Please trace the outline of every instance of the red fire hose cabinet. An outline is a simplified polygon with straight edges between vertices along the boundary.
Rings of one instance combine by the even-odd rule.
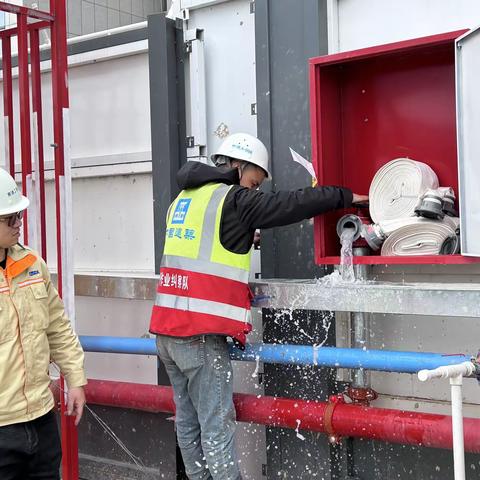
[[[437,174],[440,185],[454,187],[461,220],[461,255],[444,255],[405,257],[383,256],[376,254],[354,258],[355,263],[374,264],[453,264],[478,262],[480,253],[480,213],[480,184],[480,35],[479,30],[468,32],[463,30],[310,59],[310,76],[312,151],[312,159],[320,185],[344,185],[361,194],[367,193],[374,175],[381,166],[396,158],[407,157],[430,165]],[[340,243],[336,231],[336,223],[341,216],[350,212],[340,211],[315,218],[315,255],[317,264],[339,264]]]

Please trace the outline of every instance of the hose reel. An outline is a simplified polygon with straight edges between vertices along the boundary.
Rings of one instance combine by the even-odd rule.
[[[339,237],[345,228],[354,228],[354,241],[359,242],[360,235],[373,251],[381,250],[381,256],[404,256],[450,254],[458,253],[460,245],[459,238],[459,220],[454,206],[455,194],[451,187],[440,187],[437,175],[428,165],[408,158],[399,158],[389,162],[379,169],[374,177],[369,190],[371,224],[366,224],[356,215],[345,215],[337,222],[337,233]]]

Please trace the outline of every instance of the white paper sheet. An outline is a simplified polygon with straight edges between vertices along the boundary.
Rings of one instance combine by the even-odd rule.
[[[313,166],[311,162],[303,157],[292,149],[291,147],[290,150],[292,157],[293,161],[302,165],[315,180],[316,180],[316,174]]]

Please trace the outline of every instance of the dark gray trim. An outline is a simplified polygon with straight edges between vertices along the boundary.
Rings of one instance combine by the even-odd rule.
[[[109,35],[102,36],[97,38],[87,39],[80,42],[68,45],[68,55],[72,55],[79,54],[102,49],[144,40],[148,39],[148,30],[145,26],[144,28],[130,30]]]
[[[177,88],[176,92],[177,104],[177,124],[178,134],[179,156],[179,162],[180,166],[187,162],[187,149],[186,140],[187,136],[186,125],[185,87],[186,83],[185,78],[185,60],[186,56],[183,29],[183,22],[179,19],[176,20],[176,43],[175,47],[176,59],[176,76]]]
[[[148,27],[150,95],[152,162],[155,262],[155,272],[159,272],[164,247],[166,216],[171,202],[178,193],[178,187],[176,181],[176,174],[181,164],[186,158],[186,149],[179,133],[185,130],[185,116],[183,70],[181,63],[181,53],[183,49],[183,33],[179,32],[174,21],[166,18],[165,14],[155,14],[148,17]],[[185,479],[183,471],[183,464],[178,445],[175,441],[175,479]],[[169,385],[169,380],[166,371],[162,362],[158,360],[157,379],[159,385]]]
[[[176,49],[177,33],[174,21],[167,19],[164,14],[149,15],[148,24],[149,58],[150,92],[152,153],[152,172],[154,211],[155,261],[155,270],[158,274],[164,245],[165,227],[165,220],[168,208],[172,201],[178,193],[178,188],[176,182],[176,174],[186,153],[180,145],[179,126],[184,109],[177,102],[178,93],[183,90],[183,85],[179,84],[177,78],[177,62]],[[181,113],[179,118],[179,109]]]
[[[269,91],[271,82],[270,79],[270,48],[269,25],[269,4],[268,0],[257,0],[255,7],[255,39],[256,73],[257,97],[257,134],[267,148],[270,154],[272,150],[271,139],[271,95],[261,94]],[[272,176],[275,177],[275,167],[272,162],[271,168]]]
[[[310,184],[311,180],[306,171],[292,162],[289,150],[290,146],[306,157],[310,157],[310,145],[309,76],[308,59],[327,52],[327,23],[326,0],[257,0],[255,18],[257,85],[257,129],[259,138],[265,143],[270,152],[273,181],[268,188],[274,190],[302,188]],[[262,277],[267,278],[310,278],[324,274],[324,270],[314,264],[313,229],[309,220],[302,223],[262,232]]]
[[[272,135],[271,101],[270,54],[270,45],[269,4],[269,0],[256,0],[255,5],[255,36],[257,107],[256,106],[257,120],[257,136],[265,145],[269,151],[270,159],[270,167],[273,179],[275,179],[275,164],[273,161],[273,152],[271,139]],[[276,238],[274,229],[270,229],[262,231],[262,237],[261,270],[264,278],[277,278],[278,274],[276,259]],[[275,180],[271,182],[267,182],[262,186],[262,190],[273,190]]]
[[[311,183],[309,176],[292,162],[288,147],[290,146],[306,157],[310,156],[309,72],[308,58],[327,52],[327,23],[326,0],[256,0],[255,11],[257,102],[257,130],[259,138],[266,144],[271,156],[272,182],[269,187],[273,190],[303,188]],[[306,433],[300,442],[293,431],[267,428],[267,479],[282,477],[301,478],[306,471],[315,471],[320,478],[339,479],[339,472],[336,464],[343,461],[341,450],[330,447],[326,438]],[[262,231],[261,241],[262,257],[262,277],[267,278],[308,278],[321,275],[324,271],[314,265],[313,229],[309,221],[287,227]],[[338,388],[333,370],[322,369],[306,372],[290,366],[264,365],[265,394],[317,400],[324,400]],[[300,333],[303,328],[318,344],[321,340],[326,345],[335,345],[335,328],[333,324],[327,334],[323,329],[324,317],[334,322],[333,316],[329,313],[296,310],[286,315],[279,311],[263,309],[263,342],[296,344],[305,342],[305,336]]]
[[[86,39],[76,43],[70,44],[67,47],[67,52],[68,56],[94,51],[144,40],[148,39],[148,29],[144,27],[140,29],[136,29],[91,39]],[[47,61],[51,59],[51,54],[50,49],[41,49],[40,56],[41,61]],[[12,56],[12,67],[18,66],[17,56]],[[1,67],[1,60],[0,62],[0,69]]]

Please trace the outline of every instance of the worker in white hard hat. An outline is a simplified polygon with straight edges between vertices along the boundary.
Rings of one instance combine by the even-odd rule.
[[[338,187],[309,187],[294,191],[264,192],[257,189],[266,178],[271,178],[267,148],[256,138],[243,132],[228,136],[212,158],[217,167],[190,161],[180,169],[176,177],[181,191],[170,207],[167,218],[165,243],[155,304],[152,311],[150,332],[156,334],[158,351],[173,387],[176,407],[176,433],[189,479],[238,480],[241,476],[234,449],[235,411],[233,403],[233,388],[232,369],[227,342],[229,336],[242,348],[252,327],[249,321],[251,294],[249,287],[250,254],[256,230],[291,224],[335,209],[349,207],[353,203],[367,201],[367,196],[353,194],[349,189]]]
[[[44,261],[33,251],[19,243],[23,215],[29,204],[29,200],[21,194],[13,178],[4,170],[0,168],[0,480],[27,480],[31,479],[60,480],[59,471],[61,456],[61,448],[48,371],[51,358],[59,367],[68,385],[67,414],[74,415],[76,425],[80,420],[85,402],[83,385],[87,384],[84,369],[84,355],[78,339],[66,317],[63,304],[50,278],[50,274]]]

